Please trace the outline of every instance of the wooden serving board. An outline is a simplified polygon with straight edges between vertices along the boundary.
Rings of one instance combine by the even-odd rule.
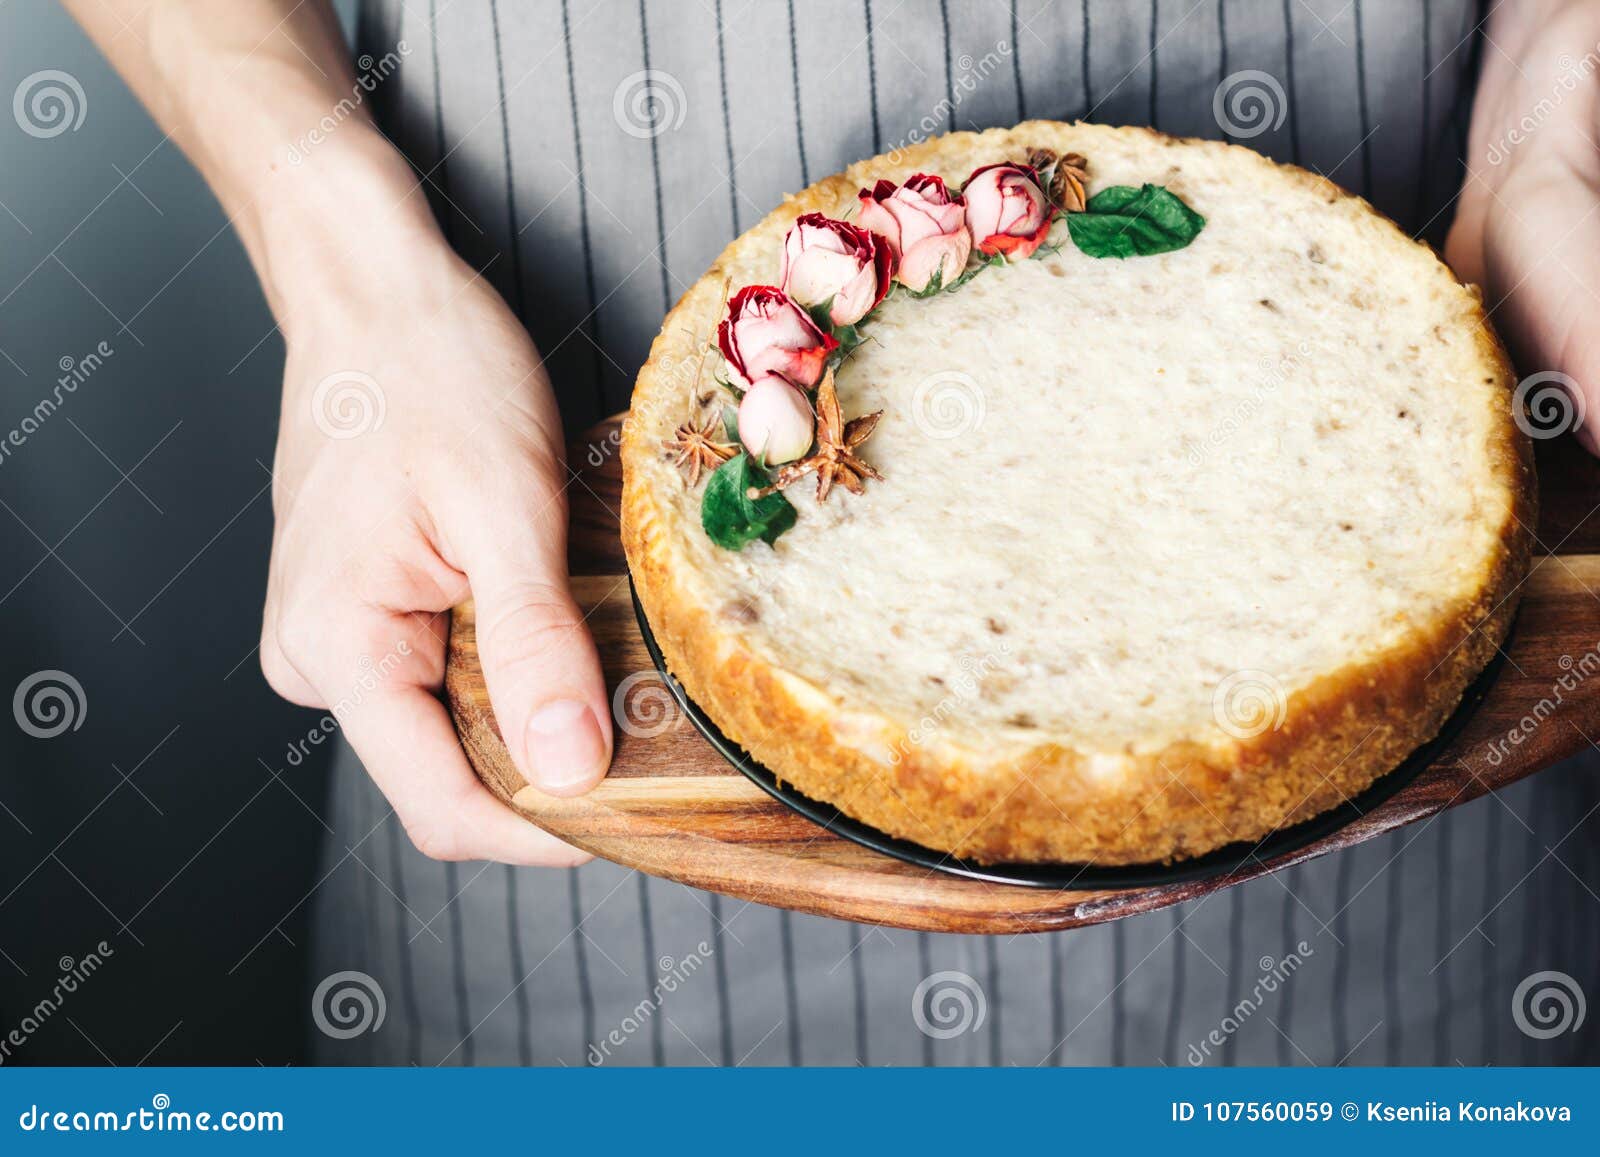
[[[570,452],[571,562],[575,596],[587,612],[612,692],[651,697],[629,708],[647,736],[618,731],[611,775],[591,793],[578,799],[555,799],[524,785],[501,739],[478,661],[473,607],[454,611],[445,688],[466,751],[482,779],[524,816],[574,845],[624,866],[732,896],[826,916],[932,931],[1010,933],[1068,928],[1161,908],[1379,835],[1502,787],[1577,751],[1600,733],[1600,676],[1600,641],[1600,466],[1566,437],[1539,445],[1542,510],[1534,564],[1522,591],[1521,611],[1501,675],[1459,735],[1411,784],[1352,824],[1297,852],[1250,865],[1230,876],[1145,889],[1064,891],[972,881],[910,865],[837,837],[775,801],[725,762],[672,703],[648,656],[634,614],[619,535],[620,468],[616,452],[620,417],[592,429]]]

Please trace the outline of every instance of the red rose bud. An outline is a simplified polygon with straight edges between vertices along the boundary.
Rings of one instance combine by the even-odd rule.
[[[1001,163],[978,168],[970,175],[962,191],[967,204],[967,222],[979,251],[988,254],[1002,254],[1012,263],[1030,257],[1043,242],[1048,232],[1054,211],[1039,185],[1036,172],[1028,166],[1011,163]]]
[[[948,285],[962,273],[973,245],[966,224],[966,206],[961,194],[952,194],[939,176],[918,173],[898,187],[892,182],[880,179],[872,190],[860,190],[860,226],[882,235],[899,258],[896,279],[914,292],[922,292],[938,275],[941,285]]]
[[[780,283],[792,299],[809,308],[831,302],[828,319],[836,326],[852,325],[868,314],[887,294],[895,268],[895,255],[885,240],[868,230],[846,222],[830,219],[817,212],[800,216],[786,235]]]
[[[757,285],[744,287],[730,300],[727,317],[718,325],[717,340],[734,384],[744,390],[764,375],[775,374],[801,388],[812,389],[822,377],[829,354],[839,346],[831,334],[822,331],[803,308],[777,287]]]

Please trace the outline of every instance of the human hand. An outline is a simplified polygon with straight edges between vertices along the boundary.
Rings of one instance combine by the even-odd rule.
[[[326,0],[238,0],[228,5],[150,5],[139,0],[67,0],[74,13],[209,183],[250,258],[286,341],[288,357],[272,491],[276,523],[259,659],[268,682],[288,700],[331,711],[421,851],[439,859],[485,858],[525,864],[570,865],[588,858],[516,816],[475,779],[438,695],[444,670],[447,609],[471,595],[477,603],[479,649],[491,699],[511,756],[527,780],[554,795],[581,794],[603,778],[612,750],[611,724],[599,662],[567,585],[565,480],[559,419],[537,352],[503,301],[450,251],[421,190],[425,181],[368,118],[337,17]]]
[[[473,775],[440,699],[449,608],[470,596],[476,599],[479,647],[491,700],[511,757],[529,782],[556,796],[586,792],[604,776],[613,745],[605,688],[594,646],[567,584],[565,479],[559,419],[539,357],[519,322],[490,287],[442,246],[422,245],[422,265],[363,291],[344,284],[285,326],[288,349],[283,406],[272,488],[276,519],[260,661],[271,687],[299,705],[330,709],[417,847],[428,856],[570,867],[589,859],[505,808]]]
[[[1600,298],[1600,33],[1600,13],[1593,5],[1554,0],[1535,0],[1531,3],[1501,6],[1487,33],[1498,48],[1486,50],[1484,71],[1474,109],[1468,152],[1468,172],[1444,255],[1459,276],[1483,286],[1488,312],[1525,373],[1552,371],[1566,376],[1577,396],[1571,412],[1577,438],[1592,453],[1600,454],[1600,334],[1591,323]]]

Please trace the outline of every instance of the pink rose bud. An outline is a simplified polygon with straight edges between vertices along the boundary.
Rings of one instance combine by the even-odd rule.
[[[978,168],[970,175],[962,191],[967,205],[967,222],[978,249],[985,254],[1003,254],[1011,263],[1028,258],[1038,249],[1047,235],[1054,211],[1039,185],[1036,172],[1029,166],[1012,163],[1001,163]]]
[[[813,443],[815,420],[810,404],[800,391],[777,375],[768,375],[753,383],[742,399],[738,411],[738,429],[741,442],[758,462],[774,465],[792,461],[804,455]]]
[[[747,389],[754,381],[768,374],[777,374],[795,386],[813,388],[822,377],[829,354],[839,346],[833,336],[822,331],[803,308],[777,287],[756,285],[743,288],[730,300],[727,317],[719,324],[716,337],[734,385]]]
[[[780,284],[789,295],[803,306],[812,307],[831,302],[828,319],[836,326],[852,325],[868,314],[887,294],[894,271],[895,255],[884,239],[863,228],[813,212],[799,217],[786,235]]]
[[[941,285],[948,285],[962,273],[971,251],[971,237],[966,228],[966,205],[961,195],[951,193],[939,176],[918,173],[898,187],[888,180],[879,180],[872,190],[860,190],[860,226],[884,236],[899,259],[896,279],[913,292],[923,292],[937,275]]]

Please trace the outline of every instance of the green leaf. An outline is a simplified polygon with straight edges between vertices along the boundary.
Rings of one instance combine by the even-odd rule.
[[[703,528],[713,543],[722,548],[737,551],[758,537],[770,545],[797,522],[797,512],[780,491],[752,500],[746,492],[769,484],[768,474],[746,454],[740,453],[721,465],[711,476],[703,492],[701,518]]]
[[[867,335],[862,331],[868,319],[864,318],[860,321],[848,326],[837,326],[832,329],[832,335],[839,344],[839,348],[835,355],[841,361],[851,353],[866,339]]]
[[[725,404],[722,409],[722,419],[726,440],[736,445],[740,442],[738,423],[738,408],[733,405]]]
[[[938,268],[922,290],[912,290],[902,287],[909,297],[920,299],[931,297],[943,291],[943,264]]]
[[[836,367],[865,340],[867,335],[862,330],[871,317],[871,312],[865,317],[851,325],[835,326],[829,317],[834,299],[831,295],[825,302],[809,307],[807,311],[819,328],[828,333],[839,343],[839,347],[831,356],[830,363]]]
[[[1101,191],[1088,201],[1085,211],[1067,215],[1068,232],[1073,242],[1084,253],[1095,258],[1145,256],[1182,249],[1192,242],[1205,226],[1205,219],[1163,186],[1146,184],[1136,189],[1130,186],[1114,186]]]

